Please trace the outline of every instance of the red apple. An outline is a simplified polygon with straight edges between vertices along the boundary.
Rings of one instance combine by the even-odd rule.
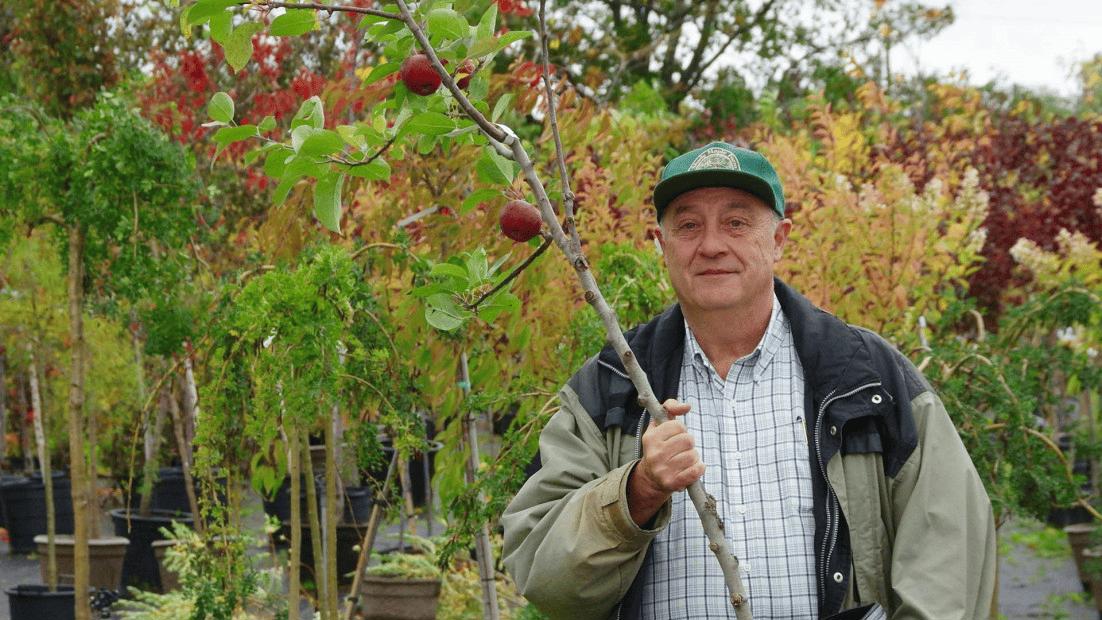
[[[472,77],[476,70],[476,65],[472,60],[466,59],[461,63],[455,76],[456,78],[456,84],[461,90],[466,90],[468,87]]]
[[[423,96],[431,95],[441,86],[441,78],[436,72],[430,60],[425,54],[418,53],[410,56],[403,62],[399,74],[400,79],[411,92]]]
[[[528,202],[521,200],[512,200],[502,208],[499,218],[499,223],[502,231],[505,236],[517,242],[525,242],[534,237],[539,233],[542,226],[542,220],[538,209]]]

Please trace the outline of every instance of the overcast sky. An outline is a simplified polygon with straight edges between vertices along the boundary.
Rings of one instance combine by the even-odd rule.
[[[1102,51],[1102,0],[948,0],[956,14],[956,22],[932,40],[892,52],[893,71],[912,73],[917,65],[925,72],[967,69],[973,83],[981,84],[995,78],[1031,87],[1048,87],[1064,95],[1077,93],[1076,83],[1071,74],[1074,64]],[[926,3],[939,6],[947,0]]]

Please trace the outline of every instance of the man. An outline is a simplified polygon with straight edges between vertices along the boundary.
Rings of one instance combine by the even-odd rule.
[[[879,603],[893,619],[976,619],[990,616],[996,567],[995,532],[988,496],[942,404],[911,363],[876,334],[847,324],[817,308],[772,275],[791,228],[778,175],[762,154],[723,143],[714,143],[678,156],[665,167],[654,193],[661,248],[679,303],[625,336],[673,420],[656,427],[641,408],[619,360],[609,347],[585,364],[560,392],[561,408],[541,434],[539,466],[506,510],[504,561],[524,596],[553,618],[734,618],[722,577],[691,503],[681,491],[700,478],[715,498],[756,619],[808,619]]]

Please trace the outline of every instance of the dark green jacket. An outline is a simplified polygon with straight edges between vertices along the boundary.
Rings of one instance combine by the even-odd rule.
[[[789,322],[806,381],[805,409],[814,484],[817,569],[821,617],[875,601],[886,609],[891,619],[970,620],[989,617],[994,588],[996,564],[995,528],[988,496],[942,403],[907,358],[870,331],[848,325],[818,308],[778,280],[774,288]],[[627,477],[641,455],[639,438],[648,421],[615,353],[608,348],[583,366],[559,392],[561,407],[542,432],[537,468],[501,517],[505,530],[504,563],[523,594],[550,617],[573,620],[638,617],[642,591],[638,575],[654,536],[669,522],[669,503],[658,512],[654,529],[642,530],[630,519],[626,497]],[[676,304],[651,322],[625,334],[660,400],[676,397],[684,343],[683,315]]]

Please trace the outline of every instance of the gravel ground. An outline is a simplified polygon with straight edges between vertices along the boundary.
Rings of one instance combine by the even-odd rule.
[[[1010,620],[1044,619],[1081,620],[1095,620],[1099,617],[1089,597],[1082,593],[1070,552],[1062,533],[1042,529],[1036,524],[1012,524],[1004,527],[1000,533],[1002,556],[1000,563],[1000,610],[1003,618]],[[0,543],[0,588],[5,589],[17,584],[40,582],[37,557],[10,555],[6,543]],[[0,600],[0,620],[10,620],[8,602]]]

